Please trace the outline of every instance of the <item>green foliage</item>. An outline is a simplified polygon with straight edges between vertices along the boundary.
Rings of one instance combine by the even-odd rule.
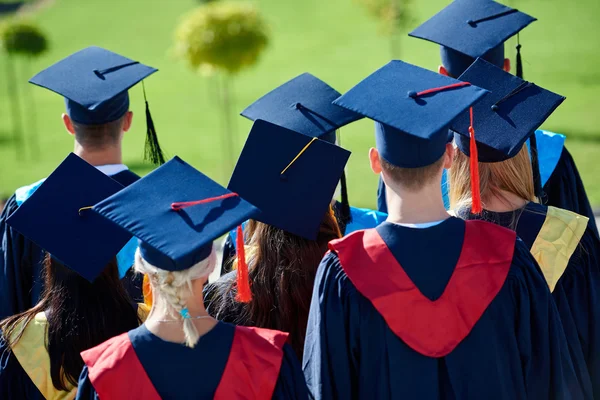
[[[44,33],[36,26],[31,23],[13,20],[3,24],[0,28],[0,44],[3,49],[10,54],[15,55],[38,56],[48,50],[48,42]]]
[[[355,0],[366,8],[369,13],[380,21],[382,31],[386,34],[392,35],[396,33],[398,29],[403,27],[412,22],[411,11],[411,0]]]
[[[268,43],[268,32],[266,24],[256,8],[251,4],[226,1],[215,1],[199,7],[187,16],[176,30],[175,41],[175,51],[178,56],[186,60],[194,69],[214,69],[231,73],[237,73],[242,69],[256,63],[261,53]]]

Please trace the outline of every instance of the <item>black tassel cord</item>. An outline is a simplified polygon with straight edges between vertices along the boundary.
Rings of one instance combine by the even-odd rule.
[[[520,43],[519,34],[517,34],[517,44],[516,48],[517,52],[516,57],[516,76],[522,79],[523,79],[523,68],[521,52],[521,47]]]
[[[165,163],[165,158],[159,143],[157,135],[150,111],[148,102],[146,96],[144,83],[142,80],[143,94],[144,94],[145,106],[146,122],[147,128],[144,159],[149,160],[152,164],[157,165],[161,165]]]

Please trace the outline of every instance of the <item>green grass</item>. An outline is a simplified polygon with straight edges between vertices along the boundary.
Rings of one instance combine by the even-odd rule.
[[[35,162],[28,151],[17,156],[12,136],[4,70],[5,60],[0,60],[0,193],[9,194],[16,188],[46,176],[72,150],[72,139],[63,129],[60,116],[63,111],[63,100],[46,90],[27,86],[26,81],[34,72],[88,45],[99,45],[159,68],[160,72],[149,78],[146,85],[153,114],[162,145],[169,155],[178,155],[222,183],[226,183],[233,167],[227,162],[223,148],[221,115],[215,90],[215,82],[190,71],[184,63],[174,59],[171,52],[173,32],[182,14],[199,4],[192,0],[57,0],[54,5],[39,12],[36,19],[49,36],[52,51],[30,64],[19,62],[19,78],[23,95],[30,94],[35,100],[35,110],[26,110],[26,135],[38,134],[42,152]],[[235,113],[272,88],[305,71],[313,73],[343,92],[390,59],[388,39],[380,35],[377,23],[354,0],[258,0],[257,3],[271,27],[271,43],[257,66],[233,78]],[[521,34],[526,78],[569,98],[547,122],[543,128],[568,134],[567,145],[575,157],[593,203],[600,205],[599,168],[596,157],[600,157],[600,119],[596,110],[600,88],[600,29],[597,24],[600,14],[600,1],[583,0],[567,4],[561,0],[513,0],[512,4],[540,19]],[[342,129],[342,144],[353,152],[348,169],[351,201],[358,206],[375,206],[376,177],[370,171],[367,160],[367,149],[374,144],[372,123],[361,121]],[[141,86],[131,90],[134,127],[125,137],[125,161],[141,174],[150,170],[142,161],[145,128]],[[404,36],[401,42],[403,59],[434,70],[438,64],[438,46]],[[446,4],[447,0],[414,1],[414,27]],[[236,150],[240,150],[251,124],[241,117],[236,117]],[[514,40],[507,44],[507,53],[514,59]]]

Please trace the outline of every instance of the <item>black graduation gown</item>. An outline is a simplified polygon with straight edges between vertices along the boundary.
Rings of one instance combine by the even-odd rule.
[[[535,262],[522,242],[517,239],[504,283],[466,336],[446,356],[430,357],[417,352],[395,333],[371,301],[360,292],[350,279],[335,252],[328,253],[320,265],[313,294],[306,338],[303,366],[309,389],[317,399],[576,399],[582,398],[569,356],[556,306]],[[429,301],[438,301],[444,296],[457,263],[468,243],[463,243],[465,223],[456,218],[451,218],[439,225],[421,231],[384,222],[376,231],[416,288],[400,293],[404,296],[424,295]],[[388,293],[388,282],[401,272],[395,269],[389,277],[373,278],[373,289]],[[414,332],[413,324],[409,319],[401,328],[412,334],[412,339],[428,339],[432,331],[425,329]],[[394,301],[390,309],[392,313],[411,313],[416,302],[404,304]],[[434,315],[427,316],[426,323],[436,324],[439,319]],[[455,327],[451,319],[448,326]],[[477,301],[467,304],[472,307]]]
[[[587,217],[590,219],[590,229],[598,238],[598,231],[594,215],[581,178],[573,159],[566,147],[563,148],[559,161],[543,188],[545,195],[545,204],[568,210]]]
[[[212,399],[217,391],[228,364],[240,362],[230,355],[235,329],[233,325],[220,322],[211,331],[201,337],[195,348],[190,349],[182,345],[164,341],[153,334],[143,325],[129,333],[130,340],[141,365],[155,389],[163,400],[176,399]],[[283,347],[283,357],[272,399],[308,399],[308,393],[300,365],[290,346],[286,344]],[[80,377],[77,396],[78,400],[95,400],[99,398],[89,376],[89,369],[86,365]],[[235,380],[239,378],[237,385],[253,385],[248,380],[250,376],[236,376]],[[127,380],[127,376],[122,376],[115,379]],[[255,392],[249,388],[249,393]]]
[[[38,303],[43,289],[43,281],[42,266],[44,251],[34,243],[9,226],[6,222],[8,218],[18,207],[16,196],[12,195],[7,202],[0,216],[0,320],[28,309]],[[135,302],[143,302],[142,288],[142,277],[135,277],[131,269],[124,279],[125,286]],[[124,186],[128,186],[141,177],[128,170],[110,176]]]
[[[595,229],[589,223],[575,251],[570,258],[565,270],[556,284],[552,293],[560,314],[570,352],[580,383],[586,394],[593,393],[587,398],[600,398],[600,242],[595,234]],[[518,236],[522,238],[527,247],[531,250],[546,220],[548,207],[534,203],[529,203],[521,211],[500,213],[484,210],[481,215],[474,215],[464,211],[459,211],[459,215],[466,219],[483,219],[515,230]]]

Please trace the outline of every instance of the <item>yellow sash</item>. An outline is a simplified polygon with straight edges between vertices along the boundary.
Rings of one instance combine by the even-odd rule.
[[[22,336],[12,348],[13,353],[24,370],[41,393],[45,399],[59,400],[74,399],[78,388],[71,386],[68,382],[64,382],[69,389],[68,391],[59,391],[53,385],[50,373],[50,360],[45,345],[47,322],[44,312],[37,314],[31,322],[26,326]],[[21,327],[17,327],[15,333],[21,332]]]
[[[58,400],[63,400],[74,399],[78,388],[71,385],[65,381],[68,391],[59,391],[54,386],[50,374],[50,359],[45,344],[47,321],[45,314],[42,312],[37,314],[34,318],[26,327],[21,337],[12,348],[13,353],[24,370],[41,393],[45,399]],[[138,316],[144,323],[151,309],[143,304],[138,304]],[[18,326],[15,330],[15,335],[21,331],[22,327]]]
[[[545,220],[531,249],[531,253],[537,261],[541,268],[550,290],[553,291],[558,281],[564,272],[572,255],[578,246],[587,226],[589,218],[577,214],[569,211],[549,206],[547,212]]]

